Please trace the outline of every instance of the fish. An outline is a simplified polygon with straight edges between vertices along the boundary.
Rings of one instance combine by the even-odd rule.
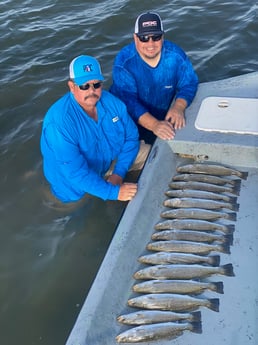
[[[213,251],[215,251],[223,253],[230,254],[230,248],[228,244],[227,243],[219,244],[211,244],[195,242],[187,241],[169,240],[171,241],[158,241],[152,242],[147,244],[147,250],[155,251],[176,252],[186,253],[199,254],[207,254]]]
[[[181,230],[163,230],[165,231],[160,231],[152,234],[151,239],[154,240],[181,240],[197,242],[203,242],[212,243],[216,241],[223,243],[227,243],[232,244],[233,242],[233,235],[231,234],[224,235],[213,233],[203,231]]]
[[[155,230],[159,230],[157,231],[163,230],[176,229],[187,230],[208,231],[219,231],[224,233],[229,234],[233,233],[235,230],[235,225],[233,224],[221,224],[216,222],[212,222],[207,220],[193,219],[169,219],[164,221],[158,222],[155,226]]]
[[[234,168],[228,167],[223,165],[211,164],[195,163],[197,164],[188,164],[177,167],[176,170],[179,173],[192,173],[207,174],[221,176],[237,176],[241,178],[242,179],[246,180],[248,176],[248,172],[243,172],[238,170]]]
[[[176,253],[164,252],[160,251],[152,254],[143,255],[138,258],[138,260],[140,263],[152,265],[167,264],[205,264],[213,266],[219,266],[220,262],[220,255],[208,255],[206,256],[188,253]]]
[[[139,270],[134,273],[133,277],[138,280],[143,279],[159,279],[157,280],[176,279],[182,280],[189,279],[198,279],[211,276],[216,274],[221,275],[230,276],[234,276],[233,265],[230,263],[218,267],[206,266],[196,264],[190,265],[171,264],[165,265],[159,265],[149,266]]]
[[[139,325],[156,323],[165,322],[182,321],[201,322],[201,312],[199,311],[194,312],[190,313],[178,313],[170,311],[152,310],[139,310],[139,311],[126,314],[118,316],[117,319],[118,322],[129,325]]]
[[[237,216],[235,212],[227,212],[217,211],[207,210],[199,208],[179,208],[175,209],[171,209],[161,212],[160,216],[163,218],[167,218],[172,219],[170,218],[183,219],[193,219],[210,220],[225,219],[229,220],[236,221]]]
[[[191,181],[174,181],[176,182],[171,182],[169,183],[169,187],[173,189],[188,190],[188,189],[193,190],[198,190],[211,192],[218,193],[227,193],[234,194],[238,196],[240,193],[240,186],[237,185],[228,187],[226,186],[215,185],[210,183],[199,182]]]
[[[184,173],[182,174],[178,174],[173,176],[172,179],[174,181],[192,181],[210,183],[220,185],[224,185],[228,184],[233,186],[237,184],[239,187],[241,183],[241,179],[233,179],[225,178],[218,176],[201,174],[193,173]]]
[[[226,202],[207,199],[189,198],[171,198],[164,201],[163,204],[165,207],[174,208],[198,208],[214,210],[220,210],[224,208],[234,211],[238,211],[239,209],[239,204],[235,204]]]
[[[164,338],[172,339],[176,338],[184,333],[184,331],[190,331],[196,333],[202,333],[201,324],[200,322],[187,322],[182,323],[168,322],[163,322],[161,323],[157,323],[137,326],[127,330],[123,332],[116,336],[116,341],[119,343],[135,343],[161,339]]]
[[[155,280],[148,280],[141,283],[135,284],[133,287],[133,291],[139,293],[164,293],[187,294],[191,295],[196,294],[200,294],[207,290],[213,291],[222,294],[224,293],[223,288],[223,282],[203,282],[191,280],[179,280],[161,279]]]
[[[170,198],[175,197],[182,198],[186,197],[193,198],[205,199],[216,200],[221,200],[227,202],[229,202],[235,204],[237,200],[237,196],[230,196],[225,194],[212,192],[200,190],[195,190],[187,189],[183,190],[177,189],[170,189],[165,192],[166,196]]]
[[[147,309],[158,310],[168,310],[176,312],[194,311],[200,307],[206,307],[214,311],[219,312],[219,298],[206,299],[208,298],[198,298],[190,296],[185,295],[175,294],[161,293],[163,294],[145,294],[129,299],[127,303],[130,307],[134,307]]]

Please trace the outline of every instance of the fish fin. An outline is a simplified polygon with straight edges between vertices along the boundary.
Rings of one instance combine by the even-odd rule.
[[[191,322],[192,327],[191,331],[195,333],[201,334],[202,332],[202,326],[201,322]]]
[[[220,266],[223,268],[224,272],[225,275],[228,276],[235,276],[233,269],[233,265],[230,263],[228,264],[224,264],[226,265]]]
[[[228,243],[224,243],[221,245],[221,249],[222,253],[228,254],[232,253],[230,251],[230,245]]]
[[[210,255],[209,258],[209,263],[211,266],[215,266],[215,267],[220,265],[220,255]]]
[[[246,180],[248,176],[248,172],[241,172],[241,176],[240,177],[245,180]]]
[[[232,213],[227,213],[227,217],[225,217],[229,220],[236,221],[237,217],[237,214],[234,212],[230,212]]]
[[[197,312],[192,312],[191,314],[192,318],[191,319],[192,322],[196,322],[199,321],[197,322],[201,321],[201,312],[199,311],[195,311]]]
[[[219,312],[219,299],[217,298],[212,298],[214,299],[209,299],[209,309],[213,310],[214,311]]]
[[[215,282],[211,284],[214,286],[214,291],[221,294],[224,294],[224,287],[223,282]]]

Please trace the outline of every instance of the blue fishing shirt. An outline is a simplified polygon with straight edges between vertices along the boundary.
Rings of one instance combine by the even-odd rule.
[[[160,120],[164,120],[167,112],[173,100],[179,98],[185,99],[189,107],[196,93],[198,85],[198,78],[189,59],[183,50],[178,46],[170,41],[164,40],[162,48],[160,61],[156,67],[149,66],[140,56],[136,49],[134,42],[124,47],[118,54],[115,59],[113,67],[113,84],[110,89],[111,92],[125,102],[129,113],[137,124],[140,116],[147,112],[151,113],[155,117]]]
[[[70,91],[52,105],[44,118],[41,137],[41,150],[43,157],[43,166],[44,174],[51,186],[51,190],[56,197],[63,202],[70,202],[79,200],[87,193],[94,195],[104,200],[117,200],[120,187],[107,182],[103,177],[110,167],[112,161],[117,160],[113,172],[123,178],[135,159],[139,149],[139,138],[137,127],[129,115],[123,102],[108,92],[103,89],[101,97],[97,104],[98,121],[97,122],[87,115],[83,109],[77,102]]]

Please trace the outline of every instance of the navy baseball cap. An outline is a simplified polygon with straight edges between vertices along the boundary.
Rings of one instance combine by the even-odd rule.
[[[153,12],[148,12],[140,14],[136,20],[135,27],[135,31],[134,31],[137,36],[152,34],[164,34],[163,25],[160,17],[157,13]]]

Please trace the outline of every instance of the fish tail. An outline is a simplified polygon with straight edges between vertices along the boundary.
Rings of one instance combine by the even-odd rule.
[[[219,312],[219,299],[217,298],[212,298],[214,299],[209,299],[209,304],[208,308],[214,311]]]
[[[239,204],[238,203],[232,204],[234,203],[228,203],[230,204],[229,208],[233,211],[237,211],[235,212],[239,211]]]
[[[248,172],[240,172],[240,177],[245,180],[246,180],[248,176]]]
[[[238,195],[240,194],[240,187],[242,186],[237,184],[233,186],[232,189],[232,193]]]
[[[229,243],[231,246],[233,243],[233,234],[231,233],[232,234],[227,234],[224,236],[223,237],[225,243]]]
[[[228,264],[224,264],[226,265],[221,266],[224,272],[224,275],[229,276],[235,276],[233,269],[233,265],[230,263]]]
[[[201,322],[191,322],[191,327],[192,325],[191,331],[195,333],[201,334],[202,332],[202,326]]]
[[[211,266],[215,266],[215,267],[220,265],[220,255],[212,255],[208,257],[208,262]]]
[[[223,282],[215,282],[213,283],[212,284],[212,290],[220,294],[224,294],[224,287]]]
[[[235,225],[233,224],[228,224],[230,225],[226,225],[225,227],[227,234],[233,234],[233,233],[235,230]]]
[[[230,247],[229,243],[223,243],[220,247],[222,253],[228,254],[232,253],[230,251]]]
[[[230,212],[232,213],[227,213],[227,216],[225,218],[229,220],[236,221],[237,217],[237,214],[234,212]]]
[[[231,203],[235,204],[237,200],[237,197],[233,196],[229,196],[231,197],[228,197],[228,202]]]
[[[231,180],[233,186],[237,186],[235,185],[239,186],[240,189],[240,187],[242,182],[241,179],[233,179],[235,180]]]
[[[195,311],[197,312],[192,312],[191,315],[191,321],[194,322],[200,322],[201,320],[201,312],[199,311]]]

